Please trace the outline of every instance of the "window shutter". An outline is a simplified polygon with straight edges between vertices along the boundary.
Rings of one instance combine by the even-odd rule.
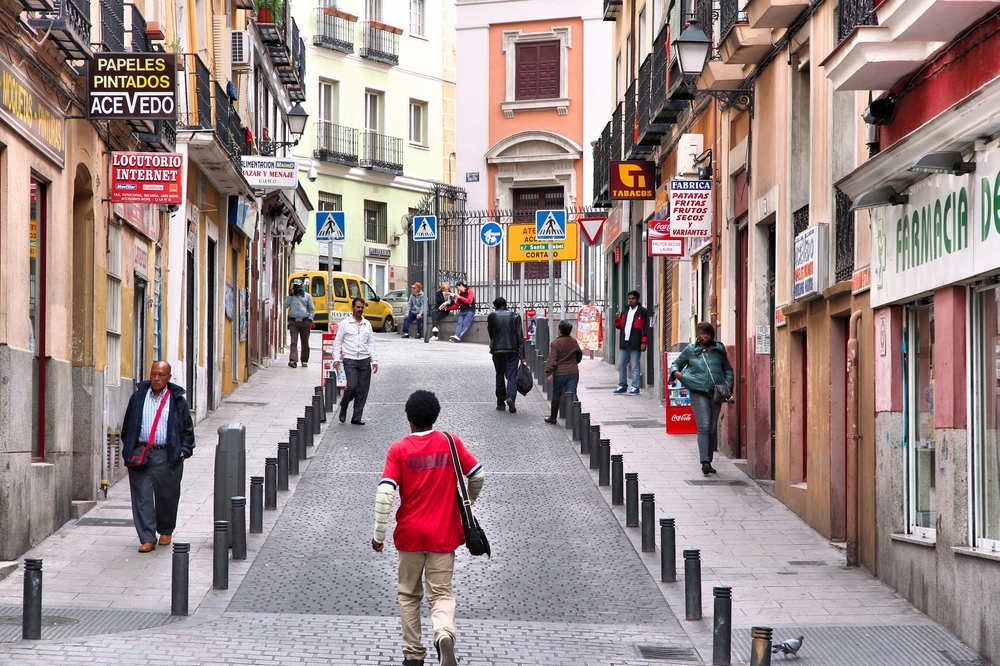
[[[560,94],[560,45],[556,43],[547,43],[538,46],[538,98],[543,99],[558,98]]]
[[[560,93],[560,43],[555,41],[536,44],[521,44],[516,46],[516,67],[515,100],[526,100],[558,98]]]
[[[515,100],[538,99],[537,84],[538,49],[537,45],[516,45],[516,81]]]

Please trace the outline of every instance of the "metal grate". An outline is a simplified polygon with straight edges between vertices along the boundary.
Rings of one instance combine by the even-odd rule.
[[[838,17],[838,43],[847,38],[858,25],[879,25],[875,11],[875,0],[841,0],[837,5]]]
[[[721,0],[720,5],[720,42],[725,40],[729,33],[737,23],[748,23],[748,16],[746,11],[739,8],[740,0]]]
[[[801,233],[805,231],[809,226],[809,205],[807,204],[794,212],[792,216],[793,226],[793,237],[797,237]]]
[[[121,438],[120,430],[112,430],[107,432],[107,459],[108,471],[114,475],[118,474],[120,466]]]
[[[133,527],[134,523],[132,519],[116,518],[107,518],[85,517],[78,520],[76,524],[82,527]]]
[[[68,608],[44,608],[42,618],[42,640],[61,639],[109,634],[146,629],[168,625],[184,618],[178,616],[172,616],[168,613],[130,609],[124,610]],[[0,643],[20,640],[21,634],[22,609],[20,605],[2,605],[0,609]]]
[[[636,648],[641,656],[645,659],[660,660],[700,661],[696,652],[693,648],[669,646],[636,645]]]
[[[855,260],[855,215],[850,209],[852,203],[850,197],[839,189],[835,187],[836,215],[835,242],[835,282],[851,280],[854,270]]]
[[[739,479],[686,479],[686,484],[694,486],[746,486],[750,485],[748,481]]]

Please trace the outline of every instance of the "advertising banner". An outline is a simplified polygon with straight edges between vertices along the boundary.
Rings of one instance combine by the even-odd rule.
[[[671,434],[697,434],[697,424],[694,418],[688,390],[681,385],[679,381],[673,380],[667,384],[668,394],[666,404],[666,433]],[[664,356],[664,376],[668,376],[669,367],[680,354],[680,352],[666,352]]]
[[[296,189],[298,184],[298,167],[296,159],[252,156],[243,155],[242,159],[243,175],[252,189]]]
[[[655,199],[655,163],[651,161],[612,161],[610,171],[610,200],[650,200]]]
[[[578,315],[576,335],[578,343],[583,351],[596,351],[600,349],[603,338],[602,319],[602,313],[597,307],[591,304],[586,304],[579,309]]]
[[[44,92],[35,89],[31,83],[20,71],[5,60],[0,60],[0,118],[51,160],[60,167],[64,166],[65,150],[65,115],[57,105],[51,103]]]
[[[124,152],[113,152],[111,167],[111,202],[159,204],[182,204],[182,186],[184,155],[175,153]]]
[[[670,232],[670,220],[665,218],[660,220],[650,220],[648,225],[647,242],[649,256],[678,257],[684,256],[684,238],[674,238]]]
[[[144,120],[176,120],[176,68],[177,56],[172,53],[152,53],[126,52],[122,53],[94,53],[88,65],[88,84],[87,117],[93,120],[131,119]]]
[[[536,224],[510,224],[507,230],[507,262],[547,262],[549,241],[538,241],[535,236]],[[565,261],[576,260],[578,256],[578,239],[577,224],[569,221],[566,225],[566,237],[564,241],[551,241],[553,261]]]
[[[707,238],[711,235],[712,221],[712,180],[691,180],[675,179],[670,181],[670,207],[671,235],[676,238],[684,237],[697,238],[702,237]]]
[[[325,387],[326,381],[329,374],[333,369],[333,361],[334,363],[333,350],[334,342],[339,323],[335,321],[331,321],[327,331],[322,334],[321,386]],[[340,390],[346,388],[347,384],[346,375],[343,364],[340,364],[337,370],[337,386]]]

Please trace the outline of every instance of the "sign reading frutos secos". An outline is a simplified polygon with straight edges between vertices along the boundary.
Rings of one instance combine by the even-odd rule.
[[[908,189],[909,200],[906,205],[872,209],[872,268],[871,305],[876,306],[894,302],[928,292],[940,287],[1000,269],[1000,149],[992,143],[993,150],[978,154],[977,171],[966,176],[932,175]]]

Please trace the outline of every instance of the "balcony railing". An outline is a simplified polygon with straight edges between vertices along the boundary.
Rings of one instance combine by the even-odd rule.
[[[351,166],[359,166],[359,155],[358,151],[359,133],[357,129],[338,125],[328,121],[318,121],[317,126],[317,146],[314,152],[314,157],[324,161]]]
[[[793,238],[796,237],[803,232],[809,227],[809,205],[807,204],[793,212],[792,216],[793,228]]]
[[[855,263],[855,215],[851,210],[852,200],[838,188],[835,188],[836,211],[835,246],[835,281],[839,282],[852,279]]]
[[[135,135],[137,139],[151,148],[153,152],[174,152],[176,145],[176,121],[172,120],[156,120],[152,122],[153,130],[149,133],[139,133]]]
[[[400,138],[383,135],[371,130],[365,130],[362,134],[362,153],[359,166],[376,171],[403,175],[403,142]]]
[[[330,7],[322,7],[317,10],[317,32],[313,37],[313,45],[327,48],[349,54],[354,53],[355,28],[358,17]]]
[[[695,16],[698,20],[700,29],[706,34],[713,43],[709,53],[709,59],[714,60],[722,59],[719,50],[719,45],[715,38],[715,26],[719,19],[719,12],[714,9],[714,4],[713,0],[695,0]]]
[[[90,0],[56,0],[52,12],[44,12],[28,19],[29,26],[48,35],[49,41],[55,44],[69,60],[90,60],[92,56],[91,45],[91,25],[90,21],[91,5]]]
[[[178,126],[182,128],[202,128],[207,129],[212,127],[211,104],[211,79],[210,70],[198,54],[183,54],[181,58],[185,65],[184,70],[186,74],[182,81],[182,94],[187,96],[186,104],[181,105],[178,115]]]
[[[604,0],[603,7],[604,14],[603,15],[605,21],[615,21],[621,12],[623,5],[623,0]]]
[[[847,38],[858,25],[878,25],[877,17],[875,11],[875,0],[840,0],[838,7],[838,43]]]
[[[363,40],[359,55],[363,58],[394,66],[399,64],[399,35],[403,32],[397,28],[373,21],[364,21],[362,25]]]
[[[137,5],[129,5],[131,8],[131,25],[130,29],[131,43],[131,48],[133,52],[142,52],[146,53],[153,52],[152,43],[146,34],[147,23]]]
[[[98,47],[104,52],[117,53],[125,51],[125,6],[123,0],[99,0],[101,23],[101,40]]]
[[[619,103],[612,115],[611,128],[611,141],[608,149],[609,161],[617,161],[622,160],[622,139],[624,107],[623,103]]]
[[[594,191],[593,202],[595,206],[604,207],[609,207],[611,203],[608,193],[609,187],[610,157],[608,152],[611,139],[611,123],[609,122],[603,130],[600,137],[594,144],[594,167],[593,180]]]
[[[739,23],[748,23],[747,12],[739,7],[742,0],[720,0],[720,41],[724,41],[735,25]]]

